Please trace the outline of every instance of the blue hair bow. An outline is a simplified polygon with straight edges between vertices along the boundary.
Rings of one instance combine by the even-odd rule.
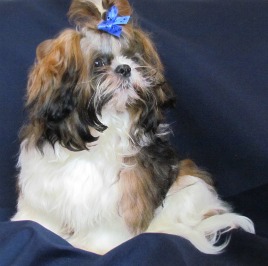
[[[130,18],[130,16],[117,16],[118,14],[118,9],[116,6],[112,6],[107,12],[106,16],[106,20],[102,21],[99,25],[98,23],[98,29],[106,32],[117,37],[120,37],[122,30],[122,26],[119,25],[123,25],[127,24]]]

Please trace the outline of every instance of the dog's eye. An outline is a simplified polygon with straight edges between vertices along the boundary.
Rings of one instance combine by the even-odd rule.
[[[137,56],[134,56],[131,58],[133,62],[138,63],[140,60],[141,59]]]
[[[132,61],[137,64],[140,65],[144,64],[145,62],[141,55],[139,54],[134,54],[131,58]]]
[[[105,63],[103,59],[101,58],[97,58],[94,62],[94,66],[97,67],[101,67],[105,65]]]

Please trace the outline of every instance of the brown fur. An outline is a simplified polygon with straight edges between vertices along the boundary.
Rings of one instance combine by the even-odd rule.
[[[122,188],[123,193],[122,198],[120,202],[120,209],[124,217],[125,221],[128,226],[129,230],[136,235],[146,230],[149,224],[153,217],[155,208],[157,207],[158,191],[152,179],[152,174],[145,169],[139,166],[137,161],[133,158],[126,159],[126,164],[130,166],[121,171],[120,176],[120,184]]]
[[[55,89],[58,89],[61,80],[64,73],[70,66],[74,67],[74,71],[80,71],[83,65],[83,58],[80,46],[81,35],[73,30],[66,30],[60,34],[58,38],[52,40],[48,40],[40,44],[37,50],[37,62],[30,74],[28,84],[28,98],[27,105],[29,105],[34,101],[38,99],[40,105],[44,105],[48,99],[50,99],[51,95]]]
[[[110,8],[113,5],[115,5],[118,9],[119,16],[130,16],[132,13],[132,9],[130,5],[127,0],[103,0],[103,7],[106,9]]]
[[[213,186],[213,181],[210,174],[202,169],[198,168],[198,167],[193,161],[189,159],[186,159],[179,162],[179,173],[178,178],[181,176],[189,175],[201,178],[203,180],[208,184],[212,186]]]
[[[87,1],[79,1],[74,0],[71,5],[69,11],[68,16],[71,22],[72,22],[79,27],[85,27],[88,29],[95,29],[97,28],[97,24],[101,21],[101,15],[99,11],[96,6],[92,3]]]

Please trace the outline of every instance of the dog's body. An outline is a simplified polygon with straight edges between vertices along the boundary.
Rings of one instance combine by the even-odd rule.
[[[241,227],[250,232],[255,232],[250,219],[232,213],[227,205],[218,198],[211,185],[210,178],[190,161],[179,162],[178,158],[169,141],[170,128],[165,122],[164,110],[173,103],[173,95],[164,78],[162,65],[153,45],[148,36],[139,29],[130,24],[124,26],[121,37],[115,37],[96,29],[108,9],[115,6],[118,10],[120,16],[130,16],[131,9],[127,1],[75,0],[71,5],[69,16],[76,24],[79,30],[65,30],[55,39],[46,41],[37,48],[37,61],[29,76],[27,105],[30,112],[29,122],[22,130],[22,140],[19,162],[20,172],[18,184],[19,190],[18,211],[12,220],[33,220],[53,231],[78,247],[99,253],[104,253],[141,232],[160,232],[176,234],[186,238],[202,251],[208,253],[216,253],[222,250],[228,242],[215,246],[219,232]]]

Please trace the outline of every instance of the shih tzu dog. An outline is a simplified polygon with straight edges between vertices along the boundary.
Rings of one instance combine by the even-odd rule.
[[[229,206],[218,197],[213,187],[210,177],[190,160],[179,161],[175,151],[169,141],[170,127],[165,121],[164,110],[173,104],[174,96],[164,77],[162,64],[151,40],[130,18],[132,10],[127,0],[73,0],[68,14],[76,29],[66,29],[54,39],[44,41],[37,48],[36,61],[29,75],[27,98],[27,107],[29,111],[29,120],[20,133],[22,140],[18,165],[20,169],[18,181],[19,195],[17,212],[12,220],[30,220],[35,221],[64,238],[76,247],[103,254],[131,238],[143,232],[157,232],[173,234],[186,238],[202,252],[214,254],[222,251],[228,243],[228,239],[218,244],[219,236],[223,233],[239,227],[254,234],[254,227],[249,219],[232,212]]]

